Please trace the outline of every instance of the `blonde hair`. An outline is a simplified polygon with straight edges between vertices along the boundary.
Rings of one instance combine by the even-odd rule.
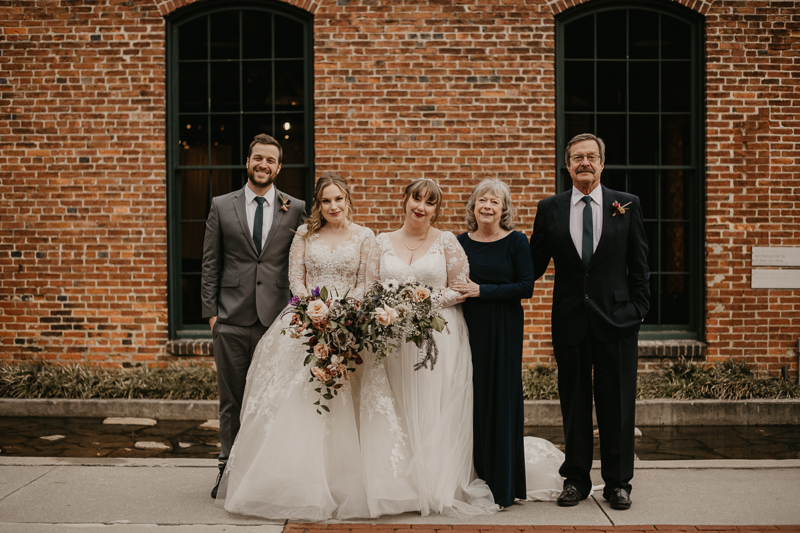
[[[436,182],[427,178],[418,178],[405,187],[403,200],[402,204],[403,208],[403,216],[405,217],[408,200],[413,196],[416,200],[420,200],[424,198],[431,198],[435,203],[435,213],[431,220],[431,224],[435,223],[438,218],[443,196],[441,189]]]
[[[466,207],[466,217],[467,231],[471,233],[477,231],[478,227],[474,211],[477,199],[484,194],[489,193],[501,199],[503,203],[503,207],[500,220],[500,227],[505,230],[510,231],[516,227],[516,214],[511,197],[510,189],[506,183],[497,178],[488,178],[480,182],[473,190]]]
[[[322,194],[325,188],[331,185],[335,185],[345,194],[347,206],[347,212],[346,217],[348,221],[352,222],[353,210],[352,198],[347,180],[336,172],[326,172],[320,177],[316,183],[314,193],[314,200],[310,214],[306,221],[307,231],[303,238],[307,238],[317,232],[324,226],[326,222],[321,210],[321,200]]]

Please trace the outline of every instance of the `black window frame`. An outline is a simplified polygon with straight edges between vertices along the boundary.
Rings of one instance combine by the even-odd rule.
[[[304,199],[308,204],[313,193],[314,175],[314,126],[313,81],[314,56],[313,49],[313,16],[308,12],[276,0],[208,0],[187,6],[166,17],[165,46],[166,72],[166,173],[168,261],[167,284],[168,310],[168,335],[170,340],[210,338],[211,332],[206,324],[184,324],[183,319],[183,287],[182,243],[181,194],[181,167],[178,152],[179,131],[178,54],[178,28],[196,19],[228,11],[255,10],[291,19],[303,25],[304,64],[303,68],[304,80],[303,119],[304,137],[303,144],[304,162],[299,164],[283,163],[282,170],[299,169],[303,174]],[[252,139],[241,139],[242,164],[213,165],[211,160],[192,169],[197,170],[227,170],[240,180],[239,188],[246,184],[246,168],[244,164],[247,148]],[[273,104],[273,124],[280,122]],[[203,113],[211,118],[214,114],[209,110]],[[239,59],[231,60],[242,63],[241,52]],[[239,116],[244,115],[240,105]],[[241,102],[242,86],[239,90]]]
[[[594,0],[568,10],[556,17],[555,37],[556,51],[556,192],[562,192],[571,186],[564,159],[566,128],[565,33],[565,25],[586,17],[590,17],[613,10],[645,10],[676,18],[690,25],[692,34],[690,58],[691,62],[691,131],[696,137],[690,148],[690,164],[682,167],[665,165],[661,159],[657,165],[636,165],[615,163],[615,154],[607,153],[604,175],[610,170],[621,170],[625,172],[625,191],[630,184],[630,170],[650,170],[659,173],[659,185],[661,181],[660,173],[666,170],[686,170],[695,176],[688,182],[689,194],[687,210],[689,227],[688,246],[689,319],[687,325],[643,324],[640,334],[641,340],[674,339],[688,339],[701,340],[704,334],[704,299],[705,280],[704,276],[705,182],[705,65],[704,40],[705,20],[700,14],[675,2],[652,0],[621,1],[617,0]],[[659,221],[659,243],[648,243],[650,247],[656,247],[655,254],[661,254],[661,186],[657,192],[659,213],[644,213],[645,221]],[[592,113],[595,131],[598,123],[597,116],[604,113],[597,110],[597,76],[593,75],[593,110],[584,114]],[[598,62],[596,43],[592,60],[596,71]],[[626,127],[626,145],[630,146],[630,127]],[[660,288],[662,276],[656,276],[655,288]],[[625,60],[628,65],[632,60],[628,49]],[[626,107],[625,114],[629,117],[635,114]],[[661,264],[661,256],[657,255],[656,265]],[[630,77],[627,77],[626,91],[630,86]],[[596,21],[593,38],[597,41]],[[664,116],[659,103],[659,116]],[[602,132],[588,131],[597,134],[602,138]],[[659,56],[659,63],[665,61]]]

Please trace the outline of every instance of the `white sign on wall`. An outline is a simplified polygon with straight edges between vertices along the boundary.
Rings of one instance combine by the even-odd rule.
[[[756,289],[800,289],[800,269],[752,269],[751,274],[751,288]]]
[[[800,267],[800,247],[752,247],[752,251],[751,262],[752,266],[773,266]]]

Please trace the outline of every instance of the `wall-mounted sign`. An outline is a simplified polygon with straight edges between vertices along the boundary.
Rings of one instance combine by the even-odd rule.
[[[791,269],[751,269],[751,288],[756,289],[800,289],[800,269],[795,270]]]
[[[751,262],[752,266],[773,266],[800,267],[800,247],[752,247],[752,251]]]

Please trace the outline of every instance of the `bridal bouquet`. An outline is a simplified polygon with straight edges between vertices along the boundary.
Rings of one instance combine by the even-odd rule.
[[[305,337],[308,354],[305,358],[304,365],[311,365],[309,382],[318,381],[320,386],[314,390],[322,396],[313,404],[318,406],[317,413],[322,414],[320,409],[329,412],[329,407],[322,402],[333,399],[348,378],[348,373],[355,371],[357,366],[363,362],[358,353],[361,345],[358,335],[361,325],[365,320],[363,314],[359,312],[357,301],[346,294],[342,297],[330,295],[326,287],[316,287],[308,297],[294,297],[289,301],[291,307],[283,314],[292,314],[290,326],[282,331],[284,335],[288,328],[290,337],[297,339]]]
[[[411,278],[401,283],[396,280],[374,281],[367,289],[360,311],[368,319],[362,324],[361,331],[362,345],[375,352],[377,361],[391,353],[400,341],[413,342],[423,353],[422,359],[414,365],[415,370],[429,366],[432,371],[437,360],[438,351],[432,331],[441,332],[447,325],[440,312],[441,308],[431,286],[427,287]]]

